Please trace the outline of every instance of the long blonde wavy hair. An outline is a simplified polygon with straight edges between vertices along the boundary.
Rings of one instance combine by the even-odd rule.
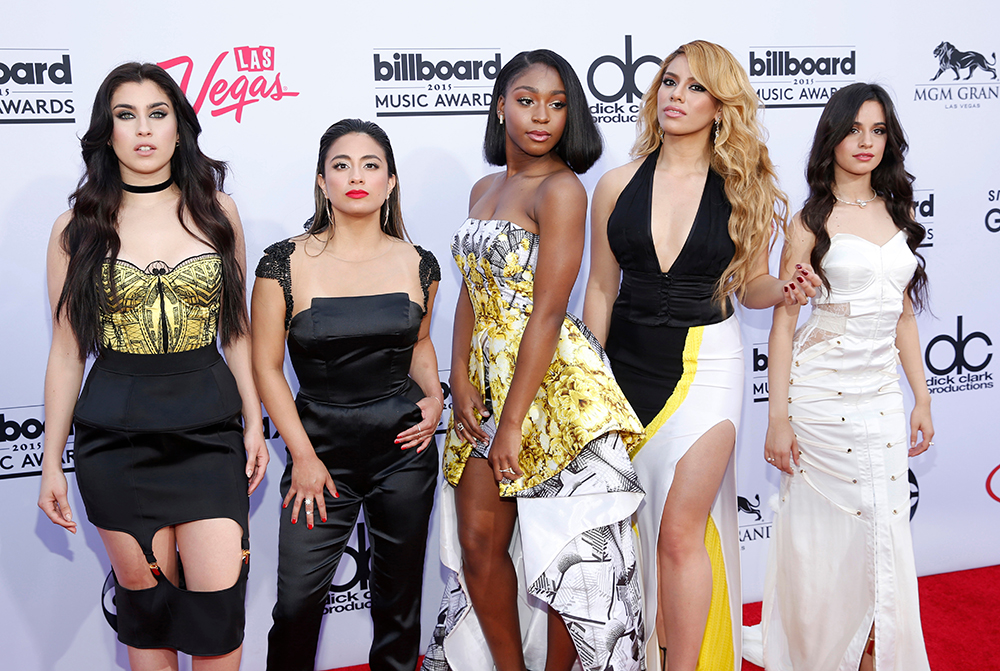
[[[732,207],[728,228],[736,250],[733,259],[716,286],[715,298],[721,302],[732,292],[742,299],[753,273],[756,259],[762,249],[768,249],[777,230],[785,231],[788,208],[787,196],[778,188],[776,174],[765,144],[766,134],[757,117],[759,101],[744,69],[729,51],[714,43],[698,40],[680,46],[664,60],[653,82],[643,97],[637,123],[637,139],[630,152],[633,158],[644,157],[656,150],[662,142],[657,115],[657,95],[664,72],[677,55],[686,54],[691,72],[700,84],[722,104],[719,130],[710,134],[711,167],[724,179],[726,195]]]

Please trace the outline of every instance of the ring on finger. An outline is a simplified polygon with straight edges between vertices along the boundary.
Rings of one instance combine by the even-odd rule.
[[[773,463],[775,462],[775,458],[773,457],[766,457],[766,460],[769,462]]]
[[[455,427],[458,432],[461,432],[465,430],[465,428],[464,424],[460,421],[456,423]]]
[[[503,473],[507,473],[514,474],[514,470],[512,468],[508,467],[506,468],[501,468],[499,472]]]

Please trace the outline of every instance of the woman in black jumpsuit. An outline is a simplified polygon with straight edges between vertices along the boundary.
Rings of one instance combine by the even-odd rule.
[[[280,484],[285,506],[279,532],[278,593],[268,645],[268,670],[313,670],[325,598],[360,511],[364,510],[372,556],[370,587],[374,638],[370,654],[372,671],[413,671],[419,650],[421,585],[429,515],[432,507],[438,460],[433,438],[443,405],[435,355],[429,336],[431,306],[441,272],[432,254],[404,241],[394,161],[388,139],[378,125],[358,120],[344,120],[330,127],[321,140],[317,173],[317,211],[306,234],[269,246],[259,265],[253,295],[254,369],[268,413],[283,437],[290,455]],[[285,342],[300,385],[295,401],[282,373]]]

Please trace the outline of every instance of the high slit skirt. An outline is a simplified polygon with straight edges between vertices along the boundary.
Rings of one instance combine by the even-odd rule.
[[[738,432],[743,394],[743,350],[739,324],[735,316],[716,324],[691,327],[638,327],[613,321],[607,349],[616,378],[646,426],[646,440],[632,451],[632,462],[646,495],[637,512],[638,529],[643,587],[649,668],[658,669],[659,659],[655,629],[658,595],[657,554],[658,534],[664,507],[679,462],[697,440],[719,423],[730,421]],[[712,565],[712,600],[698,666],[701,671],[733,671],[741,658],[741,628],[742,606],[739,557],[735,454],[730,457],[721,486],[715,496],[705,530],[705,543]],[[665,384],[671,387],[658,396],[647,389]],[[653,379],[654,364],[660,379]],[[657,397],[660,401],[644,410]]]

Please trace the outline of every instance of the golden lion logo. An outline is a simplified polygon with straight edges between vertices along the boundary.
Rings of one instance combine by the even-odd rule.
[[[993,66],[997,63],[995,52],[991,55],[994,63],[989,63],[982,54],[972,51],[959,51],[950,43],[945,41],[938,45],[933,52],[938,59],[939,69],[931,81],[936,80],[944,71],[951,69],[955,74],[955,80],[961,79],[959,69],[968,68],[968,75],[964,79],[969,80],[977,67],[984,71],[992,73],[992,79],[997,79],[997,73]]]

